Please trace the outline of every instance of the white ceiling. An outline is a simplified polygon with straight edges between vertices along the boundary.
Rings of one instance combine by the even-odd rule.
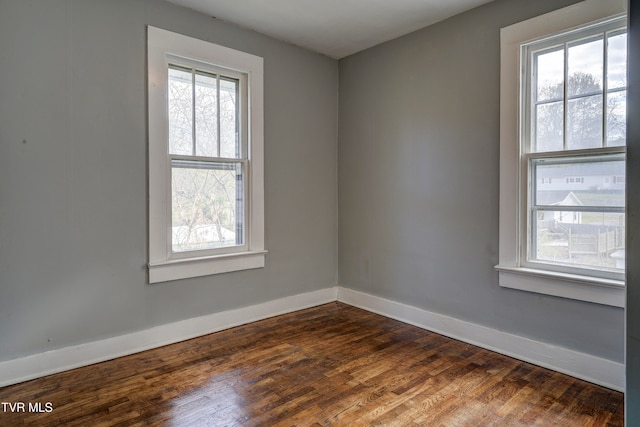
[[[469,9],[491,1],[492,0],[168,0],[173,3],[199,11],[206,14],[308,49],[338,59],[395,38],[432,24]]]

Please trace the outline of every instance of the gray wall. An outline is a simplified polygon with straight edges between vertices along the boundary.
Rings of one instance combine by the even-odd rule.
[[[635,426],[640,425],[640,364],[640,265],[637,261],[640,256],[640,192],[636,190],[628,191],[627,220],[627,302],[626,319],[627,335],[626,358],[626,381],[625,408],[626,412],[625,421],[627,426]],[[629,78],[628,105],[628,116],[634,119],[628,120],[628,136],[627,173],[628,188],[640,189],[640,119],[640,52],[640,0],[629,0],[629,59],[628,72]]]
[[[147,328],[154,326],[324,288],[337,284],[337,62],[168,3],[150,0],[0,0],[0,273],[0,361]],[[145,26],[149,24],[265,57],[265,178],[267,266],[263,269],[150,285],[146,284],[147,241]]]
[[[153,0],[0,0],[0,311],[0,361],[336,285],[338,234],[340,284],[418,307],[622,362],[624,311],[619,309],[501,288],[497,284],[498,212],[499,28],[574,2],[570,0],[499,0],[448,20],[340,61],[339,152],[337,145],[337,62],[173,5]],[[149,24],[259,55],[265,58],[266,240],[269,251],[266,268],[153,285],[147,285],[145,29]],[[630,292],[630,306],[639,300]]]
[[[611,307],[502,288],[498,287],[498,277],[494,267],[498,262],[500,28],[576,2],[572,0],[497,0],[443,22],[339,61],[340,82],[339,103],[339,282],[344,286],[446,315],[619,362],[624,360],[624,310]]]

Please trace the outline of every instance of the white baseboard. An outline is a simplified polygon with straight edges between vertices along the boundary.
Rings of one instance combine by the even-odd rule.
[[[0,362],[0,387],[100,362],[193,338],[248,323],[335,301],[337,297],[337,286],[316,291],[283,298],[247,307],[212,314],[159,326],[144,330],[110,338],[49,351],[16,359]]]
[[[338,301],[357,307],[471,344],[566,374],[619,391],[625,391],[625,369],[623,364],[561,347],[530,339],[475,324],[361,292],[341,287],[338,287]]]
[[[338,300],[338,301],[487,349],[579,378],[619,391],[624,391],[625,371],[623,364],[489,328],[361,292],[341,287],[332,287],[312,292],[288,297],[247,307],[202,316],[102,340],[62,348],[7,361],[0,362],[0,387],[128,355],[193,338],[244,324]]]

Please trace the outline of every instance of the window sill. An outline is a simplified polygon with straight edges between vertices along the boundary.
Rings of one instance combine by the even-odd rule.
[[[265,258],[267,251],[253,251],[204,257],[181,259],[149,263],[149,283],[156,283],[195,277],[252,269],[261,268],[265,266]]]
[[[598,278],[526,268],[497,265],[496,269],[499,273],[499,285],[504,287],[583,301],[624,308],[625,304],[626,293],[624,281]]]

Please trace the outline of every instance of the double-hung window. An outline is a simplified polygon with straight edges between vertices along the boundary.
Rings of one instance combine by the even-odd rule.
[[[263,221],[262,58],[153,27],[148,28],[149,172],[149,278],[151,283],[260,267],[264,266]]]
[[[625,227],[626,64],[626,21],[623,2],[613,1],[589,0],[502,30],[501,118],[501,202],[500,235],[500,285],[509,287],[622,307],[624,300]]]

